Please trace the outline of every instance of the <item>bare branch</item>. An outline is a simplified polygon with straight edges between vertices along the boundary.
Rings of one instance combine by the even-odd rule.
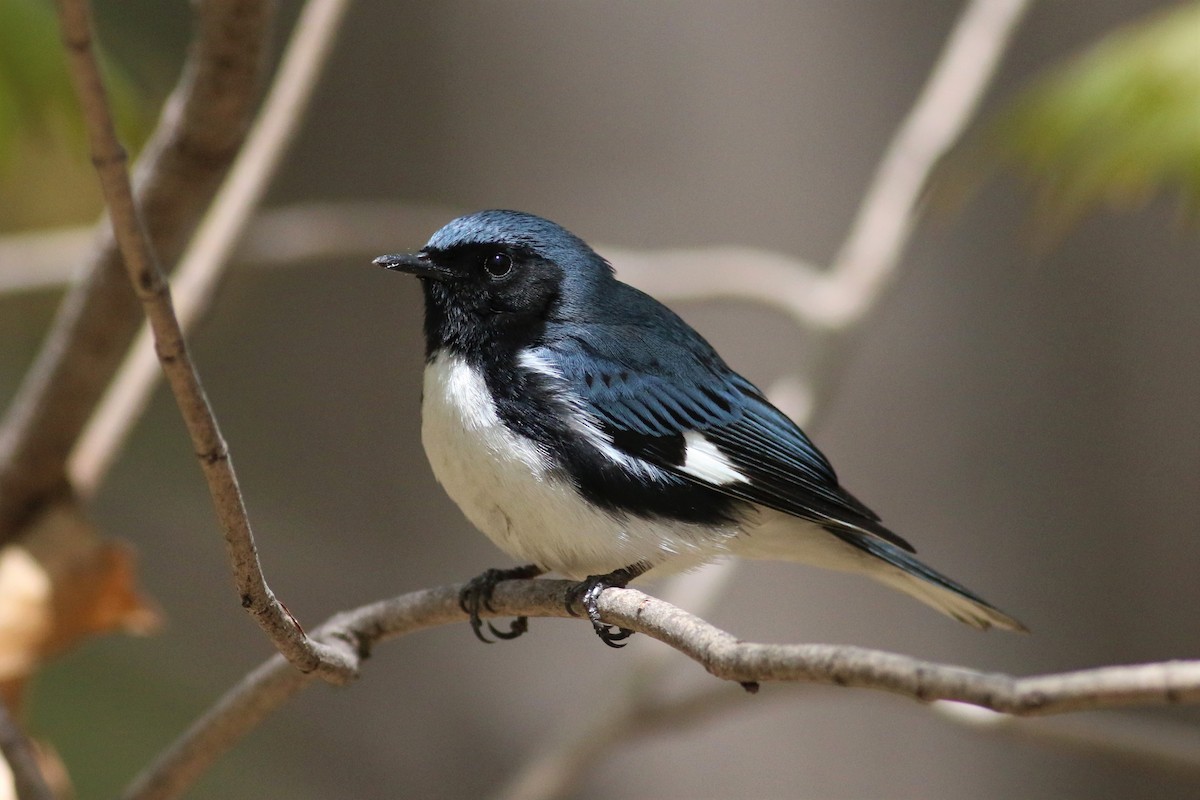
[[[232,169],[184,255],[170,283],[179,323],[186,335],[208,307],[233,250],[238,243],[297,130],[344,16],[348,0],[313,0],[304,6],[263,106]],[[160,374],[150,327],[145,325],[71,455],[68,472],[77,493],[86,499],[94,494],[134,423],[142,414]]]
[[[683,697],[664,700],[649,696],[627,695],[625,701],[614,698],[603,704],[598,717],[566,734],[552,738],[543,752],[531,759],[495,796],[500,800],[548,800],[569,795],[595,763],[611,749],[629,744],[638,737],[654,735],[670,730],[690,729],[706,719],[735,707],[748,708],[746,693],[739,688],[722,685],[695,691]]]
[[[1024,678],[919,660],[909,656],[852,646],[821,644],[748,644],[675,606],[633,589],[608,589],[598,600],[604,621],[644,633],[688,656],[719,678],[743,683],[784,681],[877,689],[921,701],[952,700],[1014,715],[1046,715],[1125,706],[1200,703],[1200,660],[1106,667]],[[222,754],[311,681],[313,676],[296,672],[276,656],[251,673],[212,708],[130,785],[126,800],[145,800],[177,797]],[[462,584],[414,592],[337,615],[315,632],[313,637],[346,646],[356,660],[365,658],[376,643],[466,619],[457,602]],[[573,582],[553,580],[508,581],[497,586],[489,616],[567,617],[564,602]]]
[[[32,745],[20,727],[12,717],[6,704],[0,701],[0,752],[11,771],[17,799],[22,800],[54,800],[55,796],[49,787],[39,767],[36,754]]]
[[[59,0],[58,8],[71,78],[83,110],[89,145],[127,272],[153,332],[156,352],[180,410],[202,468],[220,521],[242,603],[289,661],[304,672],[316,671],[331,681],[345,682],[354,672],[343,649],[312,641],[273,595],[261,571],[251,529],[228,450],[189,355],[172,305],[169,288],[160,270],[137,209],[125,164],[127,159],[115,133],[103,82],[93,52],[90,14],[86,0]]]
[[[75,264],[83,260],[93,240],[93,226],[78,226],[26,231],[0,236],[0,294],[56,288],[71,282],[76,270]]]
[[[919,198],[931,172],[969,123],[1030,0],[971,0],[960,17],[923,90],[886,150],[839,254],[827,272],[811,267],[798,270],[792,260],[749,249],[677,250],[639,255],[614,253],[626,271],[653,294],[675,290],[675,295],[705,298],[724,296],[762,300],[788,313],[802,326],[833,331],[845,330],[859,323],[877,305],[895,272],[919,212]],[[686,287],[687,295],[679,294],[679,287]]]
[[[198,780],[219,757],[229,750],[244,736],[264,721],[287,701],[314,680],[314,675],[302,673],[292,668],[282,656],[275,656],[245,677],[182,734],[170,748],[162,753],[136,777],[122,797],[130,799],[145,800],[180,797]]]
[[[450,209],[425,204],[373,201],[304,203],[262,210],[253,218],[233,255],[233,260],[258,266],[293,267],[304,262],[371,255],[396,247],[397,240],[420,244],[455,212]],[[645,251],[598,245],[597,249],[613,262],[621,277],[654,295],[684,300],[729,297],[774,307],[803,323],[810,315],[805,297],[820,278],[815,266],[782,253],[730,245],[697,249]],[[0,262],[6,265],[0,276],[0,292],[57,287],[71,278],[69,264],[80,256],[91,241],[88,229],[66,228],[0,237]],[[686,269],[690,277],[688,281],[679,280]]]
[[[600,248],[601,252],[613,263],[622,279],[634,284],[654,296],[670,296],[683,300],[727,298],[758,302],[789,315],[796,324],[805,328],[820,324],[826,315],[822,297],[828,279],[816,265],[789,256],[751,247],[726,246],[648,251],[633,251],[615,248]]]
[[[232,261],[268,267],[293,267],[304,262],[371,256],[396,247],[398,242],[410,242],[415,248],[455,213],[452,209],[428,204],[387,201],[308,202],[258,211],[238,243]],[[71,227],[0,236],[0,293],[58,287],[72,279],[72,263],[84,257],[93,235],[89,227]]]
[[[960,137],[976,111],[1015,29],[1031,4],[1030,0],[971,0],[964,9],[920,95],[886,150],[846,239],[833,264],[822,298],[828,326],[844,328],[862,319],[886,287],[907,244],[919,210],[919,198],[935,166]]]
[[[617,696],[601,706],[600,716],[560,736],[551,736],[542,752],[532,758],[496,796],[500,800],[547,800],[569,796],[607,750],[634,745],[639,738],[675,731],[691,730],[730,710],[763,709],[762,705],[747,700],[745,693],[726,686],[709,686],[684,695],[664,698],[638,695]],[[930,708],[952,724],[965,725],[983,734],[996,734],[1020,741],[1040,742],[1087,755],[1121,759],[1155,769],[1171,769],[1185,774],[1200,772],[1200,733],[1195,727],[1160,718],[1151,720],[1107,711],[1051,717],[1021,718],[954,701],[935,701]],[[800,684],[783,684],[779,688],[807,688]]]
[[[37,507],[61,488],[67,456],[137,330],[141,317],[125,276],[110,228],[102,224],[97,230],[93,253],[80,281],[65,298],[46,342],[24,381],[0,429],[0,543],[8,542]],[[164,109],[162,119],[139,161],[135,185],[146,226],[162,259],[173,263],[241,144],[247,120],[255,104],[274,5],[267,0],[208,0],[197,5],[197,32],[179,83]]]
[[[1193,773],[1200,772],[1200,732],[1195,727],[1164,719],[1146,720],[1128,714],[1100,713],[1083,716],[1024,719],[998,713],[979,707],[946,701],[934,703],[933,709],[946,719],[982,731],[1008,736],[1016,739],[1038,741],[1088,754],[1119,758],[1154,768],[1165,768]]]

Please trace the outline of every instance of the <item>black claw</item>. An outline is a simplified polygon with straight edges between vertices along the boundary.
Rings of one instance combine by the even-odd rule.
[[[488,569],[468,582],[460,593],[458,600],[460,609],[468,614],[471,627],[476,638],[485,643],[494,643],[483,632],[484,621],[480,617],[480,611],[494,611],[491,601],[495,587],[501,582],[514,579],[524,579],[536,577],[545,571],[535,565],[526,566],[509,569]],[[486,627],[497,639],[508,640],[517,638],[528,630],[528,618],[519,616],[512,622],[508,631],[501,631],[488,622]]]
[[[578,613],[574,609],[574,605],[579,602],[585,588],[584,583],[579,583],[567,590],[564,602],[565,608],[569,615],[575,617],[579,617]]]
[[[511,640],[520,636],[528,631],[528,617],[521,616],[515,618],[510,624],[509,631],[500,631],[490,623],[487,624],[488,629],[497,639],[504,640]]]
[[[620,627],[604,625],[595,627],[596,633],[605,644],[616,649],[622,648],[626,645],[623,641],[633,635],[634,631]]]
[[[577,603],[582,606],[593,625],[594,630],[599,638],[607,645],[614,648],[624,647],[623,641],[633,635],[634,631],[605,623],[601,620],[597,604],[599,597],[604,590],[610,588],[623,588],[632,580],[647,570],[650,566],[643,564],[638,564],[603,575],[591,575],[568,591],[565,600],[567,612],[574,616],[578,616],[572,607]]]

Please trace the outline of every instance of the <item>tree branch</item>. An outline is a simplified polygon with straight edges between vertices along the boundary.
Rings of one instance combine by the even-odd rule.
[[[256,210],[230,259],[236,263],[264,267],[294,267],[304,263],[370,256],[404,241],[421,242],[455,213],[452,209],[429,204],[392,201],[342,201],[302,203]],[[74,271],[72,264],[83,259],[92,241],[92,228],[84,226],[31,231],[0,236],[0,293],[53,289],[70,282]]]
[[[1019,718],[974,706],[946,701],[934,703],[933,709],[946,719],[981,731],[998,734],[1021,740],[1041,742],[1087,754],[1122,759],[1155,769],[1166,768],[1194,774],[1200,771],[1200,733],[1195,726],[1162,719],[1150,720],[1140,719],[1128,714],[1107,713],[1073,717]]]
[[[64,300],[41,352],[27,375],[0,428],[0,544],[12,540],[39,505],[61,490],[67,456],[135,334],[141,317],[123,271],[111,230],[101,223],[93,239],[93,251],[83,275]],[[174,262],[241,144],[255,102],[275,4],[266,0],[206,0],[197,4],[197,30],[178,85],[165,106],[161,120],[139,160],[135,183],[146,227],[161,258]]]
[[[752,249],[681,250],[620,256],[626,273],[653,295],[674,287],[676,297],[755,296],[769,292],[770,302],[793,317],[803,327],[838,332],[857,325],[876,306],[893,277],[920,210],[920,196],[933,169],[961,135],[981,101],[1011,37],[1031,0],[972,0],[965,7],[916,102],[893,137],[880,162],[839,253],[828,271],[810,267],[798,270],[792,260]]]
[[[6,704],[0,701],[0,752],[11,771],[17,799],[22,800],[54,800],[54,795],[41,772],[33,746],[20,727],[12,717]]]
[[[186,335],[207,309],[233,251],[250,221],[296,132],[341,25],[349,0],[310,0],[302,10],[262,108],[237,159],[180,262],[171,282],[179,324]],[[152,332],[144,326],[71,455],[68,472],[76,492],[85,499],[94,494],[136,420],[140,418],[162,371],[158,368]]]
[[[627,745],[637,738],[659,734],[669,730],[690,729],[721,712],[737,707],[746,708],[745,692],[720,684],[699,690],[682,697],[663,699],[647,694],[628,694],[623,702],[620,698],[606,698],[609,702],[599,704],[599,713],[595,718],[561,736],[552,737],[542,752],[530,759],[514,777],[497,791],[497,800],[540,800],[568,796],[597,760],[619,745]]]
[[[180,410],[204,474],[220,521],[242,603],[290,662],[304,672],[315,671],[331,681],[344,682],[355,674],[343,649],[311,640],[274,596],[263,577],[245,507],[228,450],[189,355],[173,306],[170,293],[140,219],[126,168],[126,155],[115,134],[103,82],[93,52],[90,14],[86,0],[59,0],[58,8],[70,75],[83,110],[89,145],[112,222],[113,231],[125,263],[128,274],[152,330],[158,357]]]
[[[888,146],[822,290],[823,322],[830,327],[844,328],[860,321],[889,283],[919,215],[921,196],[931,173],[973,119],[1004,53],[1032,0],[972,0],[966,5],[918,98]]]
[[[540,753],[531,758],[515,776],[494,795],[500,800],[545,800],[569,795],[608,748],[635,746],[637,739],[669,732],[693,730],[729,710],[763,709],[762,705],[748,706],[744,694],[724,685],[710,685],[684,695],[661,698],[648,693],[608,699],[600,708],[598,716],[562,735],[552,736]],[[1016,741],[1039,742],[1091,756],[1120,759],[1149,768],[1174,770],[1186,775],[1200,772],[1200,733],[1195,727],[1163,719],[1145,720],[1126,714],[1103,712],[1059,716],[1019,717],[953,701],[936,701],[929,708],[955,726],[966,726],[980,733],[1005,736]],[[804,684],[783,684],[779,688],[802,689]],[[653,652],[671,652],[657,647]]]
[[[598,602],[603,621],[641,632],[688,656],[716,677],[741,683],[785,681],[882,690],[920,701],[951,700],[1014,715],[1028,716],[1137,705],[1200,704],[1200,660],[1108,667],[1029,677],[1019,677],[930,662],[895,653],[843,645],[746,643],[677,607],[633,589],[607,589]],[[178,796],[220,756],[309,683],[313,676],[297,673],[278,655],[257,668],[222,698],[131,784],[125,795],[127,800],[162,800]],[[337,615],[314,632],[314,638],[346,646],[358,665],[377,643],[441,625],[466,621],[457,601],[462,584],[414,592]],[[497,586],[489,616],[567,617],[564,602],[573,582],[554,580],[508,581]]]

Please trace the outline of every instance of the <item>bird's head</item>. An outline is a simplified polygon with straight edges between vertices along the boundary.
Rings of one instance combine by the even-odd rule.
[[[459,217],[438,230],[420,252],[385,255],[374,260],[374,264],[420,277],[425,294],[427,351],[448,347],[463,352],[500,341],[519,346],[536,339],[548,321],[573,317],[591,305],[613,279],[611,267],[582,240],[555,223],[528,213],[493,209]]]

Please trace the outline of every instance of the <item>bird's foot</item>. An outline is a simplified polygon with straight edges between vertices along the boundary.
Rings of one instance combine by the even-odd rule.
[[[633,635],[634,631],[602,622],[597,605],[598,598],[606,588],[624,588],[631,581],[649,569],[649,564],[640,563],[602,575],[591,575],[569,590],[566,597],[566,609],[573,616],[577,616],[573,608],[576,603],[582,606],[592,623],[596,634],[606,645],[616,648],[624,647],[623,641]]]
[[[476,638],[485,643],[494,643],[484,635],[482,629],[485,624],[480,615],[481,610],[492,612],[491,598],[497,584],[509,580],[534,578],[545,572],[540,567],[532,564],[508,569],[489,569],[469,581],[459,595],[459,606],[469,617],[470,624]],[[516,638],[528,631],[528,618],[523,615],[514,619],[507,631],[499,630],[489,622],[486,625],[490,633],[498,639],[509,640]]]

